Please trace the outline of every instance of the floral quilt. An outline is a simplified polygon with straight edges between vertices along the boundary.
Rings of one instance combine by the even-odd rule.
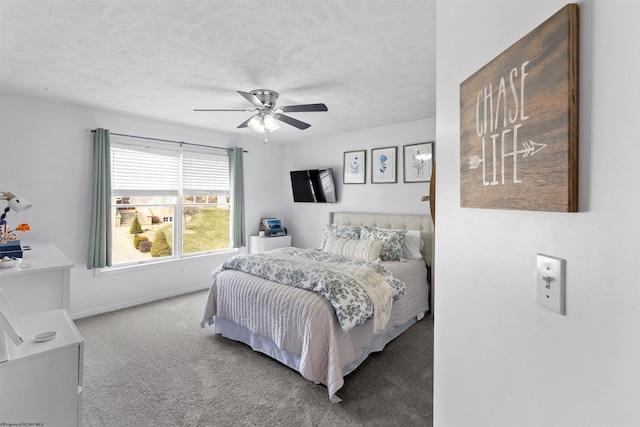
[[[214,280],[221,271],[229,269],[242,271],[268,280],[317,292],[329,300],[334,308],[339,322],[343,331],[347,332],[376,314],[374,329],[383,328],[391,308],[391,303],[401,297],[405,291],[405,284],[398,279],[383,265],[362,260],[350,258],[313,249],[283,248],[259,254],[245,254],[232,257],[215,270],[212,274]]]

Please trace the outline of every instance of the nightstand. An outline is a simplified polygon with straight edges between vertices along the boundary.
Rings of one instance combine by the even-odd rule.
[[[291,235],[280,236],[266,237],[254,236],[249,236],[249,253],[259,253],[279,248],[287,247],[291,247]]]

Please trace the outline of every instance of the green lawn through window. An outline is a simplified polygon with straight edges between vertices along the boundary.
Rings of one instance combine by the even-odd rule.
[[[186,254],[212,250],[229,248],[229,209],[225,208],[211,207],[198,207],[199,213],[193,213],[187,217],[186,225],[186,229],[183,234],[183,253]],[[172,234],[172,226],[168,225],[162,228],[170,245],[173,243]]]

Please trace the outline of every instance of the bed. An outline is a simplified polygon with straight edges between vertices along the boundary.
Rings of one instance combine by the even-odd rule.
[[[278,249],[267,254],[256,254],[265,257],[274,256],[273,265],[288,264],[289,257],[297,256],[299,251],[308,251],[313,263],[318,256],[334,257],[334,254],[320,254],[331,250],[333,244],[362,246],[363,242],[340,236],[340,230],[359,230],[367,244],[371,243],[363,233],[380,233],[384,236],[395,235],[402,230],[412,230],[405,235],[418,235],[423,244],[417,248],[412,242],[413,260],[405,246],[402,260],[375,262],[394,277],[388,281],[394,285],[384,298],[373,297],[374,315],[364,319],[354,320],[343,314],[351,312],[343,308],[346,304],[326,298],[320,291],[285,285],[232,268],[215,270],[202,315],[201,326],[213,325],[216,333],[226,338],[244,343],[297,371],[307,380],[326,385],[330,401],[336,403],[342,400],[337,394],[344,384],[344,377],[354,370],[373,352],[382,351],[387,344],[425,316],[430,308],[428,273],[432,263],[433,227],[430,216],[342,212],[332,212],[323,234],[322,249],[299,250],[294,248]],[[393,303],[386,307],[380,301],[389,300],[389,292],[393,292]],[[350,261],[358,264],[347,269],[360,271],[360,264],[367,261]],[[256,255],[245,255],[232,258],[237,262],[242,258]],[[394,281],[404,284],[400,292]],[[354,277],[361,286],[363,277]],[[393,247],[389,240],[383,247]]]

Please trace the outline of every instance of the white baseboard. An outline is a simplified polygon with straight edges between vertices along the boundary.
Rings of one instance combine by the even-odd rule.
[[[72,319],[78,319],[95,315],[101,314],[126,308],[150,302],[172,297],[189,293],[209,288],[210,284],[205,284],[193,287],[175,290],[167,293],[151,296],[137,300],[129,301],[109,306],[101,307],[81,312],[71,314]]]

